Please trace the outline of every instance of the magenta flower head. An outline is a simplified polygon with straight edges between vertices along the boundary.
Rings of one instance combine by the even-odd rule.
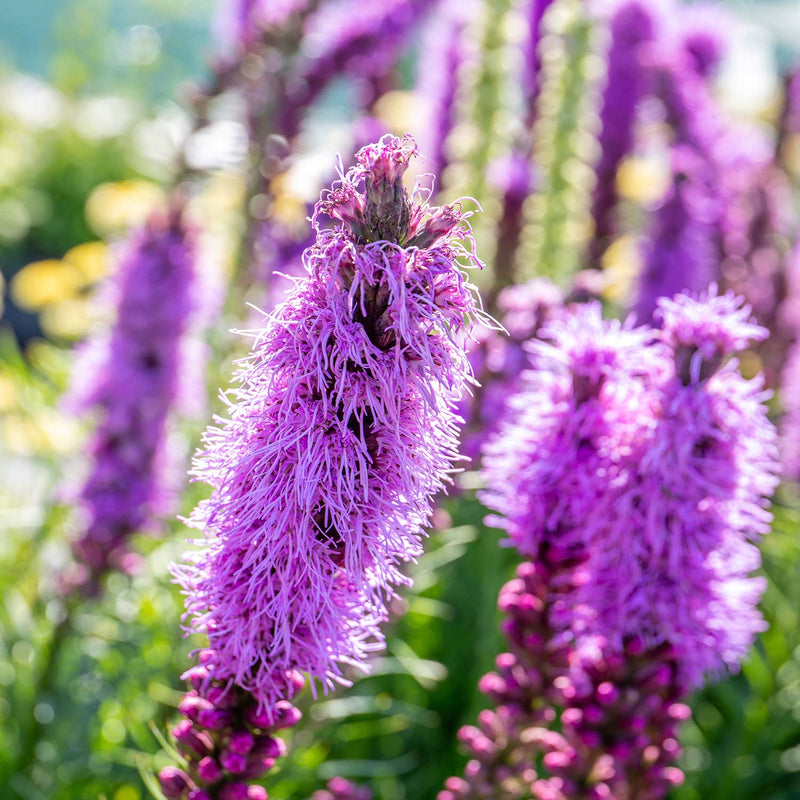
[[[453,407],[470,375],[463,345],[477,311],[474,293],[457,264],[477,262],[465,214],[458,204],[431,209],[421,188],[408,195],[402,178],[416,150],[412,140],[387,136],[357,153],[357,164],[324,194],[313,215],[317,241],[303,254],[307,274],[259,332],[229,400],[229,418],[208,432],[194,472],[213,487],[213,495],[194,510],[190,523],[205,532],[204,547],[174,572],[186,593],[191,629],[207,633],[214,656],[207,666],[216,680],[230,681],[251,692],[265,711],[287,694],[287,676],[295,670],[309,674],[326,688],[343,681],[343,666],[365,667],[366,655],[382,646],[379,625],[394,587],[406,581],[398,566],[420,554],[422,529],[430,515],[432,497],[447,484],[456,455],[458,423]]]
[[[175,492],[181,476],[174,445],[167,433],[171,414],[198,411],[198,398],[203,398],[204,355],[195,330],[208,308],[198,270],[196,234],[184,221],[179,209],[167,215],[155,215],[119,249],[116,271],[106,285],[102,299],[105,306],[115,310],[113,323],[89,340],[78,355],[71,388],[64,401],[67,408],[74,413],[96,412],[98,422],[88,446],[87,472],[81,484],[67,489],[82,514],[82,533],[72,546],[80,568],[64,580],[88,590],[108,568],[124,568],[133,562],[126,549],[129,536],[148,527],[157,516],[172,512]]]
[[[690,712],[680,700],[708,675],[737,666],[764,623],[757,609],[764,581],[750,576],[760,563],[755,541],[770,529],[768,498],[777,484],[776,433],[768,419],[761,379],[744,380],[734,355],[764,335],[739,297],[718,294],[713,286],[701,296],[659,301],[660,331],[603,321],[596,303],[549,322],[539,334],[553,344],[535,343],[533,363],[498,435],[484,448],[485,503],[498,514],[489,520],[503,528],[528,560],[499,595],[509,651],[496,658],[497,670],[484,677],[480,687],[499,707],[479,717],[479,727],[462,730],[461,738],[471,756],[463,777],[449,780],[439,800],[486,800],[497,795],[497,787],[524,785],[532,797],[574,798],[589,784],[592,798],[663,797],[683,776],[673,764],[680,751],[676,727]]]
[[[513,544],[524,554],[534,558],[543,544],[582,548],[591,540],[595,528],[604,525],[608,509],[614,503],[614,493],[608,490],[628,479],[638,445],[652,423],[652,401],[647,386],[666,370],[665,355],[652,330],[602,320],[599,303],[583,305],[553,320],[538,332],[541,340],[529,344],[534,368],[523,375],[523,388],[507,405],[506,422],[498,435],[484,447],[484,470],[487,486],[482,498],[486,505],[500,515],[488,520],[507,531]]]
[[[707,673],[739,665],[756,633],[766,627],[756,607],[764,588],[763,579],[748,577],[761,561],[753,541],[770,530],[769,498],[777,485],[779,469],[775,428],[768,419],[762,378],[744,379],[733,356],[747,347],[750,340],[766,337],[766,331],[752,322],[749,307],[732,294],[717,296],[715,286],[697,298],[682,296],[658,302],[663,329],[662,338],[673,354],[673,376],[662,386],[659,417],[639,469],[639,477],[619,504],[630,513],[627,531],[610,532],[606,564],[624,572],[630,566],[624,593],[618,583],[613,600],[620,638],[636,634],[648,644],[669,643],[676,651],[676,660],[688,684],[697,685]],[[606,608],[613,603],[609,592]],[[611,545],[612,534],[619,540]]]

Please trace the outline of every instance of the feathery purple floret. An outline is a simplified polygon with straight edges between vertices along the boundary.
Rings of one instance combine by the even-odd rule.
[[[394,586],[408,582],[398,568],[421,553],[422,526],[431,514],[431,499],[446,483],[456,455],[458,420],[452,408],[470,375],[462,344],[477,307],[456,259],[478,263],[462,243],[472,241],[460,205],[429,208],[420,189],[409,198],[401,180],[416,149],[409,140],[386,137],[358,152],[357,163],[318,203],[314,218],[317,242],[303,254],[307,274],[258,334],[249,358],[241,365],[227,420],[208,432],[195,474],[213,487],[215,493],[195,510],[190,523],[206,532],[205,548],[175,572],[186,593],[192,629],[207,633],[216,659],[209,665],[216,679],[234,681],[267,707],[284,696],[290,671],[304,671],[327,687],[342,681],[343,666],[364,667],[367,655],[382,646],[379,627]],[[323,218],[335,226],[322,228]]]
[[[595,228],[594,234],[595,260],[599,258],[613,231],[613,217],[617,202],[616,175],[621,161],[631,151],[634,140],[634,126],[638,104],[650,87],[650,73],[645,67],[642,57],[644,47],[654,39],[656,23],[652,10],[640,0],[629,0],[616,9],[609,23],[610,45],[607,58],[607,81],[603,96],[601,115],[601,128],[598,140],[600,155],[595,171],[596,179],[592,210]]]
[[[83,534],[73,543],[73,552],[83,568],[67,580],[88,589],[107,569],[134,563],[126,547],[130,535],[147,528],[156,516],[171,512],[180,475],[167,425],[173,413],[196,413],[202,407],[204,355],[201,344],[190,332],[208,307],[198,275],[196,233],[183,221],[180,211],[172,211],[168,217],[154,216],[120,249],[117,270],[105,287],[104,304],[116,310],[112,326],[89,341],[77,358],[72,385],[64,403],[72,413],[97,412],[97,426],[88,446],[88,472],[82,484],[74,490],[74,498],[84,518]]]

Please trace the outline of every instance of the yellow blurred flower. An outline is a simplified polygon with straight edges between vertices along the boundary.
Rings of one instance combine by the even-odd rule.
[[[644,205],[651,205],[664,196],[668,189],[670,180],[669,165],[664,161],[653,158],[637,157],[626,158],[620,165],[616,177],[616,185],[618,193],[623,198]]]
[[[9,411],[18,404],[18,393],[17,388],[10,376],[6,375],[0,374],[0,414]]]
[[[85,243],[72,248],[63,257],[64,262],[72,265],[76,268],[87,285],[96,282],[105,276],[108,270],[109,262],[109,248],[104,242],[94,241]]]
[[[80,274],[74,265],[61,260],[49,259],[29,264],[16,273],[11,281],[11,296],[19,307],[29,311],[37,311],[49,304],[73,296],[83,284]]]
[[[74,420],[68,418],[52,409],[44,408],[31,416],[25,416],[21,414],[8,414],[0,418],[0,440],[10,452],[21,455],[30,455],[38,453],[63,453],[72,452],[79,444],[81,437],[79,427]]]
[[[800,177],[800,134],[792,134],[787,136],[782,149],[782,158],[787,171],[796,178]]]
[[[91,304],[89,300],[84,298],[73,298],[49,305],[42,309],[39,318],[40,325],[45,334],[50,337],[71,340],[82,338],[87,332],[92,321]]]
[[[616,302],[623,302],[630,294],[633,284],[641,270],[642,264],[641,253],[634,236],[621,236],[612,242],[602,256],[602,262],[603,272],[607,279],[603,294],[607,299]]]
[[[417,116],[419,109],[419,98],[413,92],[396,90],[387,93],[380,97],[374,106],[375,116],[384,123],[389,130],[396,133],[402,133],[410,128]]]
[[[154,210],[163,206],[165,202],[165,194],[159,186],[151,182],[137,179],[131,179],[113,183],[100,184],[94,189],[87,200],[85,212],[87,220],[92,229],[101,236],[122,233],[129,227],[143,223]]]

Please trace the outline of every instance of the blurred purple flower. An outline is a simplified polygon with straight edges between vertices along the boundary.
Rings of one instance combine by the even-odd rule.
[[[479,459],[482,445],[498,429],[507,401],[521,388],[521,375],[529,364],[524,344],[537,336],[539,330],[551,316],[560,310],[563,302],[562,292],[545,278],[535,278],[521,285],[508,287],[499,294],[497,302],[500,320],[506,332],[485,326],[478,326],[469,349],[469,358],[473,371],[480,385],[474,392],[465,394],[458,409],[466,421],[462,437],[461,451],[476,464]]]
[[[217,680],[228,680],[251,692],[265,709],[285,695],[287,673],[305,671],[327,688],[344,680],[343,666],[364,667],[367,654],[381,647],[380,624],[395,585],[408,582],[397,567],[421,553],[421,526],[430,517],[432,497],[446,484],[456,453],[458,419],[452,408],[470,374],[462,344],[477,308],[456,259],[474,263],[468,227],[459,206],[428,208],[420,190],[408,197],[401,179],[415,150],[410,141],[386,137],[359,152],[356,165],[322,197],[313,216],[318,239],[303,255],[308,274],[269,319],[240,370],[227,421],[206,433],[205,450],[197,457],[196,474],[214,488],[213,496],[195,509],[190,522],[206,532],[206,547],[174,571],[185,591],[192,629],[207,633],[215,656],[209,667]],[[335,227],[322,229],[326,217]]]
[[[526,111],[526,126],[529,130],[534,121],[536,101],[539,93],[540,85],[541,59],[539,55],[539,46],[543,32],[542,21],[547,10],[552,5],[552,0],[526,0],[524,11],[526,26],[526,36],[523,48],[523,64],[521,81]]]
[[[293,15],[303,11],[310,5],[309,0],[220,0],[213,26],[215,35],[224,49],[240,53],[245,52],[258,42],[265,32],[271,29],[279,28],[287,23]]]
[[[651,322],[659,298],[668,297],[685,290],[698,292],[715,277],[718,254],[715,224],[719,217],[720,201],[715,191],[715,171],[692,147],[675,147],[672,152],[672,184],[666,197],[655,211],[646,241],[645,263],[639,278],[634,311],[641,322]]]
[[[81,484],[67,489],[83,516],[82,534],[72,544],[78,567],[65,577],[68,584],[88,591],[109,568],[130,569],[136,561],[126,548],[131,535],[151,527],[156,517],[173,511],[176,488],[182,473],[167,425],[172,414],[198,413],[203,407],[205,354],[198,338],[191,332],[210,309],[198,272],[196,234],[184,221],[180,210],[174,210],[166,217],[155,215],[120,248],[116,271],[106,284],[101,298],[105,306],[114,309],[115,318],[111,326],[90,339],[78,354],[70,388],[64,406],[73,413],[96,412],[97,424],[88,446],[87,473]]]
[[[284,136],[291,140],[299,131],[305,111],[334,79],[342,75],[364,79],[378,79],[387,74],[396,64],[411,32],[422,16],[438,3],[425,0],[383,0],[367,4],[360,0],[342,0],[338,2],[324,5],[307,20],[302,50],[289,78],[278,116],[277,129]]]
[[[638,105],[650,88],[651,76],[642,58],[644,47],[655,38],[657,21],[651,7],[641,0],[627,0],[616,8],[609,22],[610,44],[607,59],[607,81],[603,96],[601,115],[601,128],[598,140],[601,154],[595,170],[596,179],[592,209],[594,224],[592,261],[597,263],[613,232],[614,216],[617,202],[616,177],[619,166],[623,159],[632,149],[634,141],[634,126]]]
[[[578,307],[547,323],[531,349],[534,361],[521,392],[511,400],[501,432],[484,447],[485,503],[498,514],[487,519],[507,531],[512,542],[529,560],[501,593],[500,608],[510,616],[502,625],[510,646],[480,686],[499,706],[481,715],[479,728],[465,728],[461,737],[472,757],[462,778],[450,778],[439,800],[474,800],[495,797],[497,786],[522,786],[533,798],[567,800],[591,780],[590,798],[662,797],[683,775],[672,765],[679,752],[675,727],[689,712],[679,701],[708,674],[737,666],[764,623],[756,608],[764,580],[748,577],[760,562],[753,540],[769,530],[768,498],[777,483],[775,431],[768,419],[760,380],[745,381],[731,357],[766,332],[750,320],[750,309],[731,294],[718,296],[714,287],[698,299],[682,296],[659,302],[663,331],[602,321],[599,303]]]
[[[471,17],[475,14],[476,4],[471,0],[443,0],[426,29],[417,70],[417,92],[425,107],[425,112],[418,136],[422,151],[428,155],[427,170],[438,175],[448,166],[449,160],[446,142],[455,121],[459,71],[463,62],[469,58],[470,44],[465,34]]]

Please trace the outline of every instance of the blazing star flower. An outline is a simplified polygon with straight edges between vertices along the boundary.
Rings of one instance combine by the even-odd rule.
[[[470,42],[465,35],[465,31],[475,10],[475,3],[458,0],[446,0],[435,13],[425,31],[425,41],[421,49],[417,80],[417,91],[426,109],[418,137],[424,152],[428,154],[430,171],[438,175],[449,165],[449,156],[446,145],[455,120],[456,99],[461,65],[469,58]]]
[[[382,646],[379,627],[394,586],[406,582],[398,566],[420,554],[422,529],[431,512],[431,499],[447,482],[456,454],[458,420],[452,409],[469,375],[462,341],[476,312],[474,297],[456,261],[474,262],[469,231],[459,205],[429,208],[421,189],[408,196],[401,180],[416,149],[410,140],[388,137],[359,151],[356,164],[318,203],[314,217],[316,243],[303,254],[307,274],[257,335],[249,358],[242,363],[227,419],[208,432],[194,472],[214,488],[213,496],[195,509],[190,523],[205,532],[205,547],[175,573],[185,590],[192,629],[207,633],[214,656],[208,666],[215,680],[227,680],[252,693],[264,710],[285,696],[290,673],[304,671],[327,687],[343,681],[343,666],[365,667],[366,655]]]
[[[650,87],[650,73],[645,67],[642,57],[644,47],[654,39],[656,23],[652,9],[638,0],[630,0],[621,4],[614,12],[609,22],[610,44],[607,59],[607,80],[601,112],[601,129],[598,139],[600,157],[595,170],[596,178],[592,210],[595,226],[593,259],[598,260],[613,230],[613,216],[617,203],[616,176],[621,161],[632,149],[634,138],[634,126],[638,105]]]
[[[654,214],[646,246],[645,263],[639,278],[638,292],[634,309],[639,321],[651,322],[659,297],[669,297],[681,291],[699,291],[714,278],[717,259],[717,247],[715,223],[719,217],[720,201],[714,189],[714,169],[699,156],[696,150],[689,147],[673,148],[673,179],[668,194]]]
[[[117,270],[104,289],[103,304],[116,310],[113,324],[87,343],[77,358],[72,385],[64,402],[73,413],[97,412],[97,425],[88,446],[88,471],[81,485],[68,489],[80,511],[84,522],[82,533],[72,546],[79,568],[64,578],[68,584],[90,589],[109,568],[131,568],[136,561],[126,548],[130,535],[148,528],[157,516],[172,512],[180,471],[177,467],[175,447],[168,434],[168,422],[173,413],[196,413],[203,390],[204,353],[192,330],[208,308],[198,273],[195,234],[176,209],[167,216],[155,215],[120,249]]]
[[[485,501],[498,515],[487,520],[503,528],[528,560],[501,593],[500,608],[510,616],[503,626],[510,647],[480,686],[499,706],[460,736],[472,757],[462,778],[450,778],[440,800],[494,798],[497,786],[523,785],[532,798],[565,800],[592,782],[591,798],[663,797],[683,776],[672,764],[680,751],[675,727],[689,712],[679,701],[707,675],[737,666],[764,623],[756,607],[764,581],[749,576],[760,563],[754,540],[770,529],[768,498],[777,484],[776,435],[768,418],[760,379],[744,380],[732,356],[767,333],[750,319],[750,309],[732,294],[718,295],[714,286],[698,298],[681,296],[658,303],[662,331],[602,321],[597,303],[553,319],[539,334],[553,344],[533,344],[534,362],[499,434],[484,447]],[[558,719],[559,733],[549,729]]]
[[[500,514],[488,520],[507,531],[512,542],[523,554],[534,556],[544,541],[556,536],[559,547],[588,544],[595,528],[604,524],[606,508],[615,500],[608,488],[626,480],[638,443],[653,424],[649,418],[654,407],[643,376],[658,376],[664,369],[663,349],[653,346],[656,335],[654,331],[602,320],[599,303],[576,307],[573,313],[557,317],[538,332],[541,340],[529,344],[535,369],[523,374],[523,390],[508,402],[507,420],[498,436],[484,447],[484,468],[487,486],[482,498],[486,505]]]
[[[764,624],[756,606],[764,587],[764,580],[747,577],[761,562],[753,540],[769,531],[771,519],[767,500],[777,484],[778,467],[775,428],[768,419],[762,379],[744,380],[731,357],[768,333],[750,320],[750,308],[732,294],[718,296],[714,286],[698,298],[684,296],[659,301],[659,315],[663,326],[662,339],[672,351],[673,375],[661,386],[660,410],[637,475],[619,502],[626,532],[610,530],[594,543],[595,563],[589,570],[597,577],[586,590],[585,601],[605,616],[598,626],[612,642],[621,642],[627,636],[638,635],[650,646],[668,642],[676,651],[676,659],[688,685],[698,685],[706,675],[727,666],[735,668]]]

